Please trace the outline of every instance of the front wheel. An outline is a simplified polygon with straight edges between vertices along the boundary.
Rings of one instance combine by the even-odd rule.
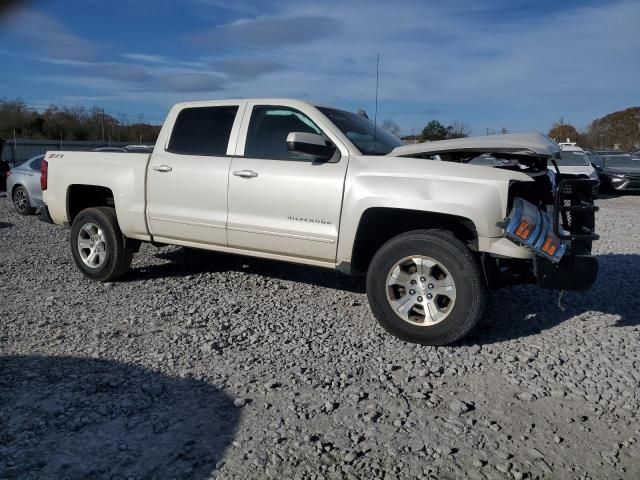
[[[71,243],[72,255],[76,264],[86,277],[99,281],[111,281],[123,275],[128,269],[132,261],[133,249],[129,246],[119,227],[114,209],[109,207],[98,207],[82,210],[73,221],[71,232]]]
[[[386,242],[378,251],[373,258],[367,274],[367,293],[372,310],[379,323],[394,336],[407,341],[430,345],[445,345],[464,337],[476,324],[482,316],[486,299],[485,287],[480,269],[470,250],[450,232],[441,230],[416,230],[399,235]]]

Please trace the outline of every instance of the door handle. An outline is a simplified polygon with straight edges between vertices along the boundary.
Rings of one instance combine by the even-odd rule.
[[[238,170],[240,171],[235,171],[234,170],[233,175],[244,178],[253,178],[258,176],[258,173],[252,170]]]
[[[172,171],[172,167],[168,165],[158,165],[153,167],[153,170],[160,172],[170,172]]]

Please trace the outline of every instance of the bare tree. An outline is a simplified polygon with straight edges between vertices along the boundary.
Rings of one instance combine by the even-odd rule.
[[[470,136],[472,132],[472,129],[469,123],[460,121],[455,121],[448,127],[449,133],[449,138],[461,138]]]
[[[382,122],[381,127],[385,130],[396,136],[399,136],[400,132],[400,128],[394,121],[390,119],[387,119]]]

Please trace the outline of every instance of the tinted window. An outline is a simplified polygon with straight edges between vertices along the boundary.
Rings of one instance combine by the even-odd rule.
[[[287,107],[263,106],[256,106],[253,110],[245,147],[245,156],[261,158],[305,159],[304,155],[288,151],[286,139],[290,132],[304,132],[322,135],[322,131],[305,115],[298,111]]]
[[[226,155],[230,134],[238,107],[234,106],[221,106],[219,107],[211,107],[189,108],[182,110],[177,117],[171,136],[168,148],[170,152],[181,154],[196,155],[222,156]]]
[[[30,162],[29,167],[30,169],[40,171],[41,165],[43,158],[44,157],[39,157],[34,160]]]
[[[611,156],[604,156],[604,166],[610,168],[633,167],[640,168],[640,160],[635,159],[629,155],[615,155]]]
[[[589,161],[587,157],[583,152],[579,151],[560,151],[560,158],[555,160],[559,166],[585,166],[589,165]],[[551,162],[548,163],[551,165]]]

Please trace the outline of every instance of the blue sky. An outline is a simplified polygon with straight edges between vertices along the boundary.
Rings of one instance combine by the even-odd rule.
[[[474,134],[505,127],[511,131],[546,130],[561,117],[582,129],[599,116],[640,103],[640,0],[594,1],[467,0],[417,1],[278,0],[269,2],[257,0],[54,0],[28,2],[11,10],[0,19],[0,97],[19,97],[35,107],[55,103],[103,107],[110,114],[124,113],[129,120],[161,121],[171,105],[179,101],[223,98],[279,96],[300,98],[353,110],[361,108],[374,113],[376,54],[381,54],[378,119],[394,119],[405,134],[418,131],[433,118],[449,123],[455,120],[470,122]]]

